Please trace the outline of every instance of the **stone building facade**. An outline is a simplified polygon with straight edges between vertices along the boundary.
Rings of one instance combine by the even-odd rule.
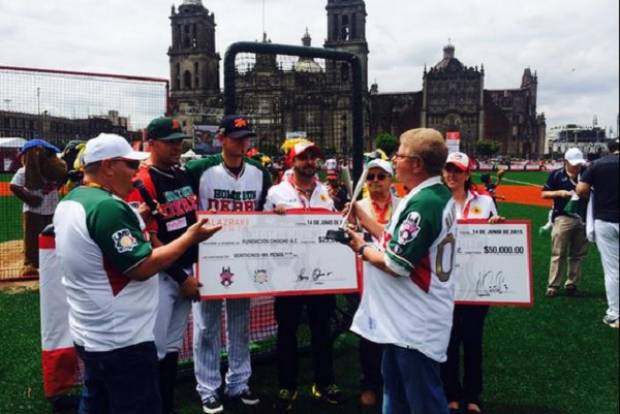
[[[328,23],[325,47],[351,52],[359,57],[363,67],[364,137],[367,149],[372,146],[372,140],[378,133],[387,132],[397,135],[408,129],[418,127],[433,127],[443,132],[460,132],[463,150],[474,154],[477,141],[484,139],[496,141],[502,153],[530,158],[544,154],[545,117],[536,113],[538,77],[528,69],[524,70],[520,87],[502,90],[485,90],[484,85],[484,67],[467,67],[456,58],[454,45],[445,46],[442,60],[422,74],[423,91],[382,94],[376,84],[368,88],[368,45],[366,37],[366,8],[363,0],[328,0],[326,7]],[[238,71],[236,78],[237,111],[253,119],[261,142],[278,146],[288,131],[304,131],[322,146],[343,154],[349,153],[352,146],[352,127],[350,106],[351,74],[348,65],[331,61],[321,62],[300,58],[293,62],[284,62],[275,56],[258,56]],[[170,18],[172,27],[172,45],[169,50],[171,78],[171,102],[173,113],[180,118],[189,134],[194,125],[216,123],[223,114],[223,100],[219,80],[220,57],[215,50],[215,16],[203,6],[201,0],[184,0],[177,10],[173,6]],[[307,32],[302,39],[302,45],[311,46],[311,36]],[[263,41],[270,42],[265,34]]]

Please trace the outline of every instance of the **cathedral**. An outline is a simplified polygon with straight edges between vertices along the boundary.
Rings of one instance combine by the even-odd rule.
[[[501,153],[528,158],[544,154],[545,117],[536,113],[537,77],[529,68],[524,70],[520,87],[502,90],[484,90],[484,67],[467,67],[455,57],[455,47],[449,43],[444,49],[443,59],[423,73],[423,91],[381,94],[376,83],[368,87],[368,44],[366,38],[366,8],[363,0],[327,0],[327,37],[323,47],[355,53],[362,63],[364,96],[364,131],[365,147],[370,148],[376,135],[385,131],[397,135],[408,129],[418,127],[433,127],[444,133],[460,132],[462,150],[474,154],[476,142],[482,139],[496,141]],[[288,133],[301,131],[316,142],[330,154],[350,154],[352,146],[351,99],[351,74],[348,65],[303,58],[285,59],[271,55],[257,55],[238,62],[235,83],[238,112],[251,118],[256,128],[260,147],[273,149],[279,145]],[[216,125],[223,114],[223,96],[220,86],[220,56],[215,49],[216,17],[198,0],[184,0],[177,10],[173,5],[171,12],[172,43],[168,52],[171,76],[171,107],[173,114],[179,118],[188,133],[205,125]],[[313,40],[307,30],[302,39],[302,45],[310,47]],[[271,42],[265,34],[262,42]]]

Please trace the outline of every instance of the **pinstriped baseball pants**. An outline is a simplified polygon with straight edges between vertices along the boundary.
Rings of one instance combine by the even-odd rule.
[[[216,393],[222,384],[222,380],[220,372],[221,346],[221,323],[222,301],[218,300],[197,302],[192,305],[193,317],[193,345],[194,367],[197,384],[196,388],[203,402]],[[250,299],[225,300],[227,333],[228,369],[225,378],[225,393],[230,396],[238,395],[246,388],[251,374],[251,366],[249,346],[249,321]]]

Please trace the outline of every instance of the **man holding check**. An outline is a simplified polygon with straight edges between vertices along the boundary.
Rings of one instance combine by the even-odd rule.
[[[401,135],[399,152],[393,157],[397,177],[410,191],[399,205],[385,229],[375,222],[363,226],[382,241],[379,250],[355,233],[349,230],[351,248],[367,261],[362,299],[351,329],[368,340],[385,345],[382,364],[384,383],[384,414],[391,414],[448,414],[447,403],[439,373],[440,363],[445,361],[451,328],[454,303],[454,291],[451,278],[455,245],[454,226],[456,219],[455,205],[449,189],[442,184],[440,177],[448,152],[442,135],[437,130],[422,128],[408,131]]]
[[[335,295],[317,295],[315,296],[302,296],[278,297],[275,301],[275,314],[278,325],[277,340],[277,352],[280,389],[277,402],[284,410],[291,410],[297,395],[296,384],[298,367],[297,342],[297,331],[304,305],[307,311],[312,338],[312,346],[315,380],[312,390],[312,396],[334,405],[342,402],[342,395],[334,380],[333,360],[329,321],[335,309]],[[264,211],[274,211],[279,214],[285,214],[286,210],[315,209],[334,211],[334,203],[327,188],[316,179],[317,166],[315,161],[322,156],[319,148],[309,141],[294,146],[289,158],[293,160],[293,173],[269,190]]]

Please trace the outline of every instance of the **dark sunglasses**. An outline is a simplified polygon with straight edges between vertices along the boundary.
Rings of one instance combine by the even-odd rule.
[[[387,175],[385,174],[381,174],[381,173],[376,175],[374,174],[368,174],[367,177],[367,181],[374,181],[375,179],[375,177],[378,181],[382,181],[386,179],[387,177]]]
[[[141,162],[142,161],[136,160],[132,160],[120,158],[116,158],[112,160],[115,161],[122,161],[128,167],[135,170],[139,169]]]

